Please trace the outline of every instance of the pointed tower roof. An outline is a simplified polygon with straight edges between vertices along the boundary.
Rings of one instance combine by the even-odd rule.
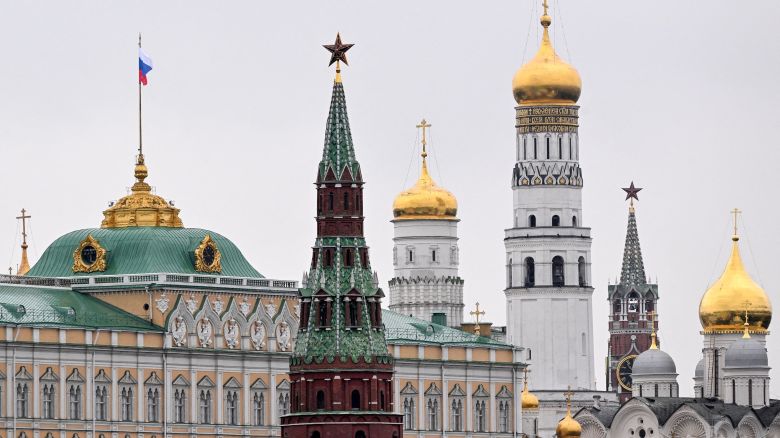
[[[620,283],[624,285],[637,285],[646,284],[646,278],[637,227],[635,209],[631,206],[629,212],[621,274]]]
[[[359,181],[363,178],[360,172],[360,166],[356,159],[350,128],[343,85],[340,75],[340,68],[337,67],[337,75],[334,79],[331,102],[327,121],[323,154],[319,167],[318,182],[329,181]]]

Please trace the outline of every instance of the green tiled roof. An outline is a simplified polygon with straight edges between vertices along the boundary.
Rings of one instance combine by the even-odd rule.
[[[347,112],[345,94],[342,82],[334,82],[331,103],[326,128],[325,141],[322,159],[319,166],[319,173],[318,182],[328,179],[327,175],[329,170],[333,170],[335,180],[340,180],[345,168],[349,169],[351,176],[351,180],[359,180],[360,166],[356,159]]]
[[[120,330],[124,329],[142,331],[161,331],[162,329],[139,317],[133,315],[91,296],[65,288],[50,288],[44,287],[0,284],[0,324],[14,324],[42,326],[75,327],[93,329],[111,328]]]
[[[29,272],[27,276],[46,277],[63,277],[91,275],[119,275],[153,273],[198,274],[194,267],[195,261],[194,251],[207,234],[211,236],[221,253],[222,275],[241,277],[264,278],[244,257],[237,247],[227,238],[209,230],[190,228],[152,227],[130,227],[128,228],[96,228],[73,231],[58,238],[46,249],[41,258]],[[107,271],[90,274],[74,274],[72,270],[73,262],[73,253],[82,241],[90,234],[107,250]]]
[[[459,330],[418,319],[410,316],[406,316],[393,311],[383,309],[382,313],[385,326],[386,339],[389,344],[425,344],[451,346],[482,347],[489,347],[507,349],[513,349],[511,345],[496,341],[487,337],[479,336]]]

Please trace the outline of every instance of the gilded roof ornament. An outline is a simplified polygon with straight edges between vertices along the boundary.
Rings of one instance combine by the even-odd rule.
[[[523,384],[523,388],[521,396],[521,404],[523,410],[530,409],[538,409],[539,405],[539,401],[537,397],[533,394],[529,392],[528,383],[528,369],[526,368],[524,369]]]
[[[424,118],[416,127],[422,130],[422,165],[420,177],[414,186],[398,195],[395,199],[393,205],[394,220],[457,220],[457,201],[454,195],[445,189],[437,185],[428,172],[427,163],[427,145],[426,130],[432,126]]]
[[[200,272],[213,273],[218,273],[222,271],[221,260],[221,253],[218,248],[216,243],[208,233],[206,235],[195,250],[195,269]]]
[[[547,0],[543,2],[544,12],[540,20],[543,30],[543,38],[539,49],[534,58],[519,69],[513,79],[513,94],[518,105],[542,105],[553,104],[574,105],[580,97],[582,84],[580,77],[576,69],[561,59],[555,51],[551,42],[548,29],[552,22],[552,18],[548,14],[548,7]]]
[[[31,218],[31,216],[26,214],[28,212],[23,208],[21,211],[21,216],[15,218],[22,221],[22,243],[21,248],[22,250],[20,263],[18,267],[16,275],[23,276],[27,274],[30,270],[30,266],[27,253],[28,245],[26,241],[27,234],[26,229],[26,220]]]
[[[567,408],[566,416],[558,423],[556,430],[556,438],[573,438],[581,436],[582,428],[578,421],[573,418],[571,414],[571,398],[573,394],[570,387],[564,394],[566,398]]]
[[[735,209],[730,212],[734,215],[734,233],[732,237],[732,251],[723,273],[717,281],[706,291],[701,300],[699,310],[700,320],[705,333],[739,333],[744,331],[744,325],[747,321],[745,310],[749,310],[753,322],[749,330],[754,333],[765,333],[769,327],[772,316],[772,308],[770,300],[764,289],[754,282],[745,269],[740,256],[737,222],[741,210]]]
[[[73,252],[73,262],[72,271],[75,273],[85,273],[102,272],[106,270],[107,266],[106,255],[106,251],[90,233],[79,245]]]
[[[104,218],[101,224],[102,228],[148,227],[183,227],[183,223],[179,217],[180,210],[160,196],[151,193],[151,186],[144,180],[149,176],[143,153],[139,152],[134,169],[134,175],[136,180],[131,189],[131,194],[121,198],[103,212]]]

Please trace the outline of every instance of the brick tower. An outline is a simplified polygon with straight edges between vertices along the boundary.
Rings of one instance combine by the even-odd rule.
[[[402,415],[393,413],[393,358],[389,355],[381,317],[381,300],[384,296],[375,274],[371,271],[367,246],[363,234],[363,182],[360,166],[356,159],[347,114],[344,91],[340,74],[340,62],[346,63],[345,53],[352,45],[342,43],[338,35],[335,44],[324,46],[332,53],[331,64],[336,63],[337,67],[326,130],[324,150],[317,174],[317,236],[313,250],[310,272],[305,275],[301,296],[301,320],[297,344],[290,360],[291,414],[282,417],[282,436],[286,438],[400,438],[402,434]]]
[[[628,221],[621,275],[619,283],[608,287],[608,299],[610,304],[609,323],[610,338],[609,339],[606,377],[607,389],[618,393],[621,401],[625,401],[631,397],[632,380],[631,375],[634,359],[641,353],[650,348],[653,325],[658,329],[657,314],[658,286],[648,282],[645,272],[637,228],[635,209],[633,201],[638,199],[637,193],[642,188],[635,188],[633,181],[629,188],[622,189],[627,193],[626,200],[630,199]]]

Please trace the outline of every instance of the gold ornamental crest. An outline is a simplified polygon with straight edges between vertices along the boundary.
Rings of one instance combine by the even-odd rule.
[[[106,270],[107,263],[106,260],[106,251],[94,237],[90,234],[82,241],[73,253],[73,265],[72,269],[74,273],[83,273],[102,272]]]
[[[221,272],[221,254],[215,242],[209,234],[207,234],[195,250],[195,269],[200,272],[215,273]]]

